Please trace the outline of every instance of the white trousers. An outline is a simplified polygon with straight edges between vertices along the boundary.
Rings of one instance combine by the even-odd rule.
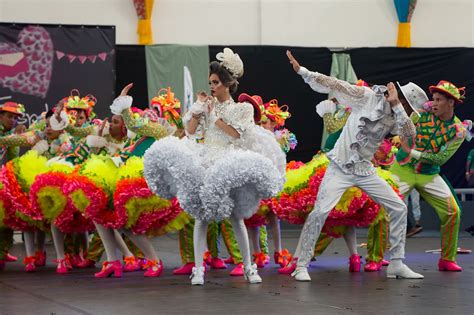
[[[318,239],[327,217],[331,210],[336,206],[344,192],[352,186],[356,186],[364,191],[376,202],[383,206],[387,210],[390,217],[390,249],[391,259],[403,259],[405,251],[406,221],[407,219],[407,208],[404,202],[393,190],[388,183],[376,174],[365,176],[347,175],[335,164],[331,162],[328,167],[319,189],[314,209],[308,216],[302,230],[298,245],[295,254],[298,259],[298,266],[302,266],[306,267],[309,263],[313,254],[316,241]]]

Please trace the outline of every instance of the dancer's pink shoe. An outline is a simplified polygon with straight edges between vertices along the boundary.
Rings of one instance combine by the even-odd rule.
[[[193,262],[191,263],[187,263],[179,268],[173,270],[173,274],[176,275],[190,275],[192,274],[192,270],[195,266],[195,263]]]
[[[258,268],[263,268],[265,265],[266,260],[267,256],[262,252],[258,252],[260,253],[254,253],[253,255],[254,261]]]
[[[58,274],[64,274],[68,273],[68,269],[69,269],[67,265],[68,265],[68,259],[67,258],[61,259],[55,260],[56,263],[57,261],[57,265],[56,272]]]
[[[244,272],[243,263],[239,263],[230,273],[231,276],[243,276],[244,274]]]
[[[12,255],[9,253],[7,253],[5,260],[7,262],[14,262],[18,261],[18,258],[17,257]]]
[[[206,251],[203,256],[203,259],[206,264],[207,265],[211,265],[212,260],[212,256],[210,251]]]
[[[131,257],[125,257],[124,260],[125,264],[123,268],[123,271],[126,272],[130,272],[137,271],[142,269],[142,265],[141,260],[133,256],[129,256]]]
[[[144,274],[145,277],[159,277],[164,269],[163,264],[161,260],[158,261],[154,260],[147,260],[146,269],[147,269],[145,273]]]
[[[287,274],[291,275],[296,269],[297,265],[297,258],[293,258],[292,260],[288,262],[288,264],[284,267],[280,268],[278,271],[279,274]]]
[[[35,260],[36,259],[35,256],[29,256],[25,257],[23,262],[25,265],[25,271],[27,272],[31,272],[35,271],[36,267]]]
[[[440,271],[444,271],[461,272],[463,269],[454,261],[450,261],[442,259],[440,259],[438,263],[439,272]]]
[[[71,266],[71,267],[78,268],[79,264],[83,261],[83,259],[80,254],[73,254],[75,255],[70,255],[69,258]]]
[[[35,262],[34,262],[36,267],[42,267],[46,265],[46,252],[44,251],[36,251],[35,254]]]
[[[228,257],[228,258],[224,260],[224,263],[228,264],[232,264],[235,265],[236,263],[232,256]]]
[[[290,263],[292,259],[292,256],[290,252],[286,249],[282,249],[284,250],[274,252],[274,260],[275,264],[279,264],[282,268],[288,265],[289,261]]]
[[[211,269],[226,269],[227,267],[227,266],[223,260],[221,258],[215,257],[216,258],[212,258],[209,265],[210,265]]]
[[[381,262],[382,266],[386,266],[390,265],[390,261],[384,259],[383,258]]]
[[[96,262],[90,259],[87,259],[87,258],[81,261],[81,262],[77,264],[77,268],[78,268],[82,269],[95,267],[95,264]]]
[[[349,272],[360,272],[361,268],[361,262],[360,257],[358,254],[354,254],[349,257]]]
[[[108,261],[103,262],[102,270],[94,275],[97,278],[104,278],[109,277],[113,274],[114,277],[122,277],[123,270],[122,269],[122,265],[119,259],[115,261],[108,262]]]
[[[369,272],[373,272],[380,271],[382,266],[382,262],[367,261],[364,267],[364,271]]]

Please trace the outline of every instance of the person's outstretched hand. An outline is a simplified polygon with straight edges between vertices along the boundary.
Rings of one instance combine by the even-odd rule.
[[[396,88],[392,81],[391,82],[387,84],[387,88],[388,96],[386,96],[386,100],[389,102],[392,107],[398,105],[400,102],[398,97],[398,93]]]
[[[295,72],[298,72],[300,68],[300,64],[298,62],[293,56],[291,52],[292,51],[287,50],[286,53],[289,60],[292,65]]]

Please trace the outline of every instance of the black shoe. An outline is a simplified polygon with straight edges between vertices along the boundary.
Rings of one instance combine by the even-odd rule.
[[[416,226],[412,228],[408,231],[407,232],[406,237],[409,238],[419,233],[423,230],[423,227],[420,225],[416,225]]]

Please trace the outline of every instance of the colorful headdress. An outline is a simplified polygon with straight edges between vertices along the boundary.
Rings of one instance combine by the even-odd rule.
[[[166,89],[160,89],[157,95],[151,101],[151,108],[156,109],[160,116],[166,119],[170,125],[175,126],[180,129],[184,128],[182,120],[180,113],[181,105],[179,99],[175,98],[174,93],[172,92],[170,86]]]
[[[462,103],[465,98],[465,87],[461,87],[459,88],[449,81],[442,80],[435,86],[430,86],[429,89],[432,94],[436,92],[439,92],[448,96],[452,98],[457,102],[455,103]]]
[[[281,127],[285,125],[285,120],[291,117],[291,115],[289,111],[288,110],[288,106],[286,105],[279,106],[277,99],[273,99],[268,102],[269,103],[264,104],[265,110],[265,116],[269,119],[277,123],[277,127]]]
[[[89,94],[83,97],[80,97],[80,92],[76,89],[72,89],[69,97],[63,99],[64,103],[64,109],[69,116],[73,111],[80,110],[84,110],[88,118],[90,119],[94,118],[95,114],[94,115],[93,108],[97,103],[97,99],[93,95]]]
[[[229,48],[224,48],[223,52],[219,52],[216,56],[216,59],[220,61],[220,63],[223,67],[229,71],[234,78],[240,78],[243,74],[244,70],[244,66],[242,61],[239,55],[235,53]]]
[[[25,108],[22,104],[14,102],[6,102],[0,107],[0,111],[8,112],[21,116],[23,116],[25,112]]]

